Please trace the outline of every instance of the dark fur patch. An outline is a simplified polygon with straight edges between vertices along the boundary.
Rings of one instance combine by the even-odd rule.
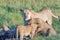
[[[48,36],[49,35],[50,27],[49,30],[48,28],[46,32],[41,31],[37,32],[41,34],[40,35],[44,36]]]
[[[27,40],[31,39],[30,35],[26,36],[24,36],[23,40]]]

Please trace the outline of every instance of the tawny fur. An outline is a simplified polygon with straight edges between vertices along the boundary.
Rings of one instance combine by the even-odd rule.
[[[36,32],[36,30],[38,26],[35,24],[30,24],[32,25],[22,26],[24,25],[17,26],[16,33],[16,40],[18,40],[18,32],[20,35],[20,40],[23,40],[23,36],[26,36],[31,35],[32,39],[33,38]]]
[[[40,28],[38,29],[38,33],[39,31],[46,32],[49,28],[50,30],[49,31],[49,35],[56,35],[57,33],[55,29],[50,25],[44,22],[42,19],[38,18],[34,18],[30,19],[30,24],[34,24],[33,23],[37,24]]]
[[[45,8],[47,9],[43,9],[42,11],[38,12],[36,12],[30,9],[26,9],[24,12],[26,15],[26,20],[28,20],[32,18],[39,18],[43,20],[44,22],[48,21],[46,22],[50,25],[52,25],[52,16],[56,18],[58,18],[58,16],[55,16],[49,8]]]

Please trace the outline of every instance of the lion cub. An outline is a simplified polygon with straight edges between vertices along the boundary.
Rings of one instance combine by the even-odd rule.
[[[23,40],[24,36],[32,35],[30,36],[33,38],[35,36],[38,29],[38,25],[34,24],[29,25],[23,26],[24,25],[17,26],[16,33],[16,40],[18,40],[18,32],[20,35],[20,40]]]

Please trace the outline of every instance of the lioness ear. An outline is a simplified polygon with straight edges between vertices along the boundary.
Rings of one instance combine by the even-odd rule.
[[[60,16],[58,16],[59,22],[60,20]]]
[[[20,11],[24,11],[24,7],[23,9],[21,6]]]

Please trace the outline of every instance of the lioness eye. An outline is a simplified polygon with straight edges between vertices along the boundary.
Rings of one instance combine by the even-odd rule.
[[[35,23],[38,24],[40,23]]]

